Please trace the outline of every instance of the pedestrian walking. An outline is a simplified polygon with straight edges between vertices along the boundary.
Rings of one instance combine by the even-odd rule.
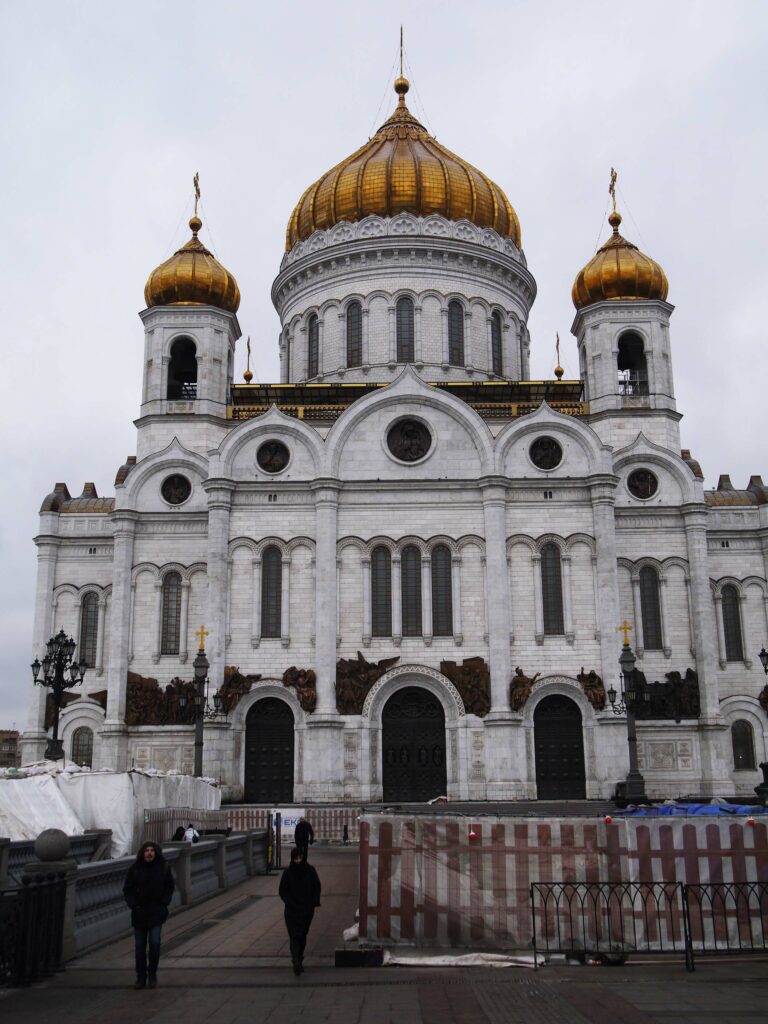
[[[135,861],[128,870],[123,887],[124,898],[131,910],[131,923],[134,929],[136,978],[134,989],[155,988],[157,984],[157,972],[159,963],[162,925],[168,917],[168,909],[175,887],[173,875],[159,845],[153,842],[145,842],[139,849]]]
[[[302,852],[304,860],[308,861],[308,846],[314,843],[314,831],[310,823],[303,817],[301,817],[295,828],[295,844]]]
[[[284,916],[289,938],[290,952],[294,974],[298,976],[303,972],[303,960],[307,937],[313,918],[316,907],[320,906],[321,886],[320,879],[314,867],[308,863],[298,846],[292,849],[290,865],[284,870],[279,887],[279,896],[285,905]]]

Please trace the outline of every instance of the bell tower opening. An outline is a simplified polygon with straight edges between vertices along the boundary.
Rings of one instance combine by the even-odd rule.
[[[172,343],[171,350],[171,355],[168,373],[167,396],[168,400],[194,400],[197,396],[197,364],[195,343],[190,338],[179,338]]]
[[[648,396],[649,390],[647,366],[643,339],[635,332],[627,332],[619,338],[618,357],[618,378],[619,394],[626,396]]]

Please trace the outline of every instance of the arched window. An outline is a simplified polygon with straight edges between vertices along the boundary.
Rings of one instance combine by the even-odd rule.
[[[391,558],[389,550],[382,545],[373,550],[371,560],[371,592],[372,614],[372,635],[379,637],[387,637],[392,635],[391,594]]]
[[[502,324],[501,315],[497,312],[493,312],[491,319],[492,362],[492,372],[500,377],[503,372],[502,343]]]
[[[449,351],[449,364],[459,366],[464,366],[464,311],[462,305],[457,301],[451,301],[448,306],[448,329]]]
[[[85,595],[82,601],[81,607],[80,640],[77,655],[80,664],[89,667],[94,667],[96,663],[96,655],[98,624],[98,595],[92,592]]]
[[[642,621],[644,648],[648,650],[662,650],[661,616],[659,594],[659,582],[656,570],[649,566],[641,568],[639,576]]]
[[[414,347],[414,304],[410,298],[402,297],[396,303],[396,330],[397,352],[397,362],[409,363],[414,361],[415,356]]]
[[[282,555],[279,549],[273,545],[264,550],[262,558],[262,582],[261,619],[261,636],[265,638],[279,638],[281,634],[282,563]]]
[[[309,320],[307,334],[307,376],[310,378],[318,375],[319,369],[319,323],[317,315],[313,314]]]
[[[181,598],[181,575],[177,572],[169,572],[164,577],[162,587],[162,622],[161,655],[178,655],[180,642]]]
[[[547,543],[541,551],[541,573],[544,629],[545,635],[563,635],[564,629],[560,549],[553,543]]]
[[[634,332],[627,332],[620,337],[618,347],[618,380],[619,394],[627,396],[643,396],[649,394],[647,367],[643,340],[640,335]]]
[[[75,729],[72,736],[71,751],[71,758],[74,763],[82,767],[92,767],[93,753],[93,733],[91,729],[83,726]]]
[[[362,359],[362,309],[360,303],[356,301],[349,304],[347,309],[346,326],[347,367],[357,367],[361,365]]]
[[[421,553],[417,547],[410,545],[402,551],[401,566],[402,622],[402,630],[403,636],[420,636],[422,632],[422,599],[421,576]]]
[[[447,545],[442,544],[434,546],[431,555],[432,613],[432,632],[434,636],[449,636],[453,634],[452,607],[451,553]]]
[[[734,770],[755,770],[756,766],[753,731],[751,724],[745,720],[736,720],[731,727],[731,734],[733,754]]]
[[[726,660],[730,662],[744,661],[740,613],[740,599],[736,587],[732,585],[727,585],[722,588],[721,594],[722,600],[722,612],[725,646]]]
[[[168,372],[167,395],[168,400],[191,400],[197,397],[197,364],[195,343],[190,338],[179,338],[174,341],[170,350],[170,360]]]

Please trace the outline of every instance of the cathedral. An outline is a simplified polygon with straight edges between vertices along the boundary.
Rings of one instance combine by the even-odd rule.
[[[768,490],[757,475],[740,491],[725,476],[708,492],[697,460],[681,448],[674,386],[667,279],[661,265],[623,237],[614,195],[610,234],[572,284],[580,379],[530,380],[528,315],[537,294],[517,215],[501,187],[436,140],[408,110],[408,81],[400,74],[395,111],[366,143],[307,188],[290,216],[272,297],[279,319],[280,382],[265,384],[234,380],[240,294],[235,277],[205,248],[196,203],[189,242],[150,274],[145,288],[143,377],[135,451],[117,469],[113,496],[100,496],[88,482],[79,496],[58,482],[40,508],[33,657],[42,659],[48,639],[61,628],[73,636],[86,680],[65,693],[59,726],[67,758],[96,767],[192,771],[196,715],[204,719],[203,775],[218,779],[226,802],[272,803],[610,798],[628,773],[625,691],[634,694],[638,762],[650,797],[751,795],[768,754],[768,689],[758,653],[768,632]],[[43,687],[33,687],[23,747],[26,762],[42,757],[53,713]],[[193,662],[202,644],[208,664],[204,703],[196,706]],[[637,660],[632,680],[619,677],[623,626]]]

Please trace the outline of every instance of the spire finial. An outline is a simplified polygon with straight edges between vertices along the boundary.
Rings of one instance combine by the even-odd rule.
[[[554,371],[555,376],[559,382],[561,381],[564,374],[564,370],[560,364],[560,345],[559,332],[556,332],[556,350],[557,364]]]
[[[250,357],[251,353],[250,340],[250,336],[248,336],[246,345],[247,353],[247,366],[246,370],[243,375],[246,384],[250,384],[254,374],[250,370]]]
[[[616,190],[617,172],[612,166],[611,171],[609,190],[612,201],[612,211],[608,219],[614,231],[614,235],[618,235],[618,228],[621,223],[622,219],[616,208]]]
[[[403,28],[401,24],[400,29],[400,73],[394,84],[394,91],[399,95],[399,107],[405,107],[405,96],[409,89],[409,81],[404,77],[403,70]]]
[[[195,197],[194,206],[194,212],[193,217],[189,220],[189,225],[193,233],[196,238],[199,231],[202,226],[202,222],[198,215],[198,204],[201,194],[199,182],[199,172],[196,172],[193,178],[193,184]]]
[[[403,78],[403,27],[401,23],[400,30],[400,77]]]

